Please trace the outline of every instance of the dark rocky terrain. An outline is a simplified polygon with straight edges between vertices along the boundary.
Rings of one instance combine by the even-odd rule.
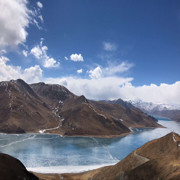
[[[43,83],[39,83],[28,85],[22,79],[0,82],[0,132],[11,133],[23,133],[30,132],[53,133],[70,136],[76,135],[89,136],[101,136],[105,137],[125,135],[126,134],[131,133],[130,127],[161,127],[157,124],[157,120],[136,108],[132,108],[133,106],[121,100],[121,104],[117,103],[103,102],[99,102],[86,99],[84,96],[76,96],[66,88],[60,85],[47,84]]]
[[[9,133],[16,133],[35,132],[40,131],[38,130],[48,128],[50,127],[54,127],[58,125],[58,119],[52,112],[51,108],[33,91],[31,87],[22,80],[18,79],[19,80],[14,80],[7,82],[0,82],[0,132]]]
[[[0,179],[5,180],[36,180],[40,179],[33,174],[27,171],[25,167],[19,160],[12,157],[6,154],[0,153]]]

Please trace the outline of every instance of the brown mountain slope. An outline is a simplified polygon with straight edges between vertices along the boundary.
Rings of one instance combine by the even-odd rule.
[[[70,98],[75,97],[75,95],[66,88],[63,86],[55,84],[46,84],[42,82],[38,83],[32,84],[30,86],[36,94],[42,98],[43,98],[43,100],[52,105],[55,106],[58,104],[61,104],[66,100]]]
[[[91,171],[77,174],[63,174],[64,180],[68,179],[69,180],[84,180],[88,179],[95,180],[117,180],[121,179],[130,180],[155,180],[159,179],[164,180],[180,180],[180,136],[175,133],[170,133],[163,137],[149,142],[144,145],[131,153],[125,158],[115,165],[111,166],[105,167]]]
[[[40,179],[34,175],[26,170],[26,169],[22,163],[18,160],[6,154],[4,154],[0,153],[0,179],[5,180],[36,180]]]
[[[31,84],[30,86],[20,79],[0,83],[0,132],[12,133],[35,132],[42,132],[55,133],[63,135],[104,136],[117,136],[124,135],[131,132],[129,128],[132,127],[160,127],[155,119],[137,109],[131,109],[124,104],[115,104],[104,102],[99,102],[87,100],[83,95],[79,97],[70,92],[67,88],[59,85],[54,85],[42,83]]]
[[[126,127],[161,127],[157,124],[157,120],[151,117],[137,109],[138,108],[131,109],[127,107],[125,101],[123,105],[118,104],[114,104],[106,102],[99,102],[88,100],[83,96],[78,97],[69,91],[64,87],[59,85],[54,85],[42,83],[31,84],[32,89],[47,103],[55,110],[57,115],[61,117],[63,121],[61,123],[61,131],[65,135],[98,135],[100,136],[105,135],[109,136],[110,135],[120,135],[125,133],[130,132]],[[123,102],[121,99],[121,103]]]
[[[180,122],[180,110],[164,110],[160,111],[154,110],[156,111],[152,111],[152,114],[159,116],[166,117],[174,121]]]
[[[124,102],[124,105],[118,104],[114,104],[106,102],[97,102],[93,101],[93,105],[99,110],[107,113],[111,116],[122,121],[123,124],[128,127],[149,127],[163,127],[158,124],[156,119],[141,111],[137,108],[129,108]]]
[[[33,132],[38,131],[41,129],[49,128],[54,127],[58,125],[58,118],[53,114],[51,109],[47,106],[47,104],[42,101],[31,88],[31,87],[22,80],[18,79],[20,80],[13,81],[0,82],[0,132],[13,133]]]
[[[87,135],[100,136],[117,136],[127,134],[125,133],[130,133],[130,131],[125,125],[124,126],[120,120],[116,120],[107,114],[107,113],[99,111],[98,109],[91,104],[89,100],[87,100],[84,96],[80,96],[80,97],[71,98],[64,103],[64,105],[61,110],[60,115],[64,120],[62,123],[62,128],[64,132],[64,135],[84,135],[89,136]]]

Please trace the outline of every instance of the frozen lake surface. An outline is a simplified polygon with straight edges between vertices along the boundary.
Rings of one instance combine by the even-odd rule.
[[[180,123],[179,123],[165,119],[157,121],[167,128],[145,129],[134,129],[134,133],[123,137],[115,138],[105,138],[83,137],[61,137],[57,135],[43,134],[16,134],[12,135],[6,134],[0,134],[0,152],[6,153],[11,155],[19,159],[28,169],[39,172],[50,173],[74,172],[78,172],[92,169],[107,165],[114,164],[126,156],[135,149],[141,146],[145,143],[149,141],[163,136],[172,131],[180,133]]]

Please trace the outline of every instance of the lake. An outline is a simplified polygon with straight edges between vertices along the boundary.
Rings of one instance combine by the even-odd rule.
[[[59,135],[43,134],[16,134],[12,135],[8,134],[0,134],[0,152],[6,153],[13,156],[17,158],[30,170],[46,173],[78,172],[92,169],[107,165],[115,164],[125,157],[131,152],[135,149],[141,146],[145,143],[149,141],[163,136],[172,131],[180,133],[180,123],[175,122],[163,118],[157,122],[168,128],[145,129],[139,128],[133,129],[134,133],[123,137],[113,138],[105,138],[83,137],[60,137]]]

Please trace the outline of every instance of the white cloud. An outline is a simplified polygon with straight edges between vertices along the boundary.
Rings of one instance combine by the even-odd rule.
[[[70,56],[70,60],[77,62],[78,61],[84,61],[83,56],[80,54],[78,54],[74,53],[76,54],[71,54]]]
[[[65,58],[64,56],[65,60],[68,60],[68,57],[65,56]]]
[[[158,85],[153,84],[141,86],[136,87],[132,85],[133,78],[127,78],[117,77],[111,76],[113,77],[102,77],[98,79],[85,79],[72,77],[54,78],[50,78],[44,79],[45,82],[50,83],[58,83],[66,86],[69,90],[78,95],[85,95],[87,98],[92,99],[100,100],[105,99],[116,99],[121,98],[125,100],[133,100],[140,99],[146,102],[160,103],[169,104],[175,104],[180,105],[180,81],[178,81],[172,84],[167,84],[163,83],[158,86]]]
[[[43,54],[42,48],[38,45],[36,46],[35,46],[31,49],[30,53],[34,55],[37,59],[41,59]]]
[[[39,65],[35,65],[35,66],[28,68],[26,68],[21,76],[21,77],[27,81],[28,82],[32,82],[30,83],[35,82],[39,82],[42,76],[42,72],[43,72]]]
[[[28,55],[28,51],[24,50],[23,49],[22,53],[26,58]]]
[[[118,65],[110,64],[109,66],[102,68],[99,66],[98,65],[95,69],[88,71],[89,75],[89,77],[97,79],[102,77],[106,77],[113,76],[117,74],[121,74],[125,72],[129,71],[130,68],[134,66],[133,65],[132,63],[123,62]]]
[[[87,98],[92,99],[100,100],[105,99],[114,99],[121,98],[125,100],[133,100],[140,99],[146,102],[160,103],[176,105],[180,105],[180,81],[170,84],[163,83],[159,85],[154,84],[139,86],[133,86],[132,81],[133,83],[133,78],[129,77],[125,78],[121,77],[113,76],[106,77],[99,75],[99,78],[86,79],[80,78],[71,77],[51,78],[43,78],[42,74],[43,72],[39,65],[32,66],[23,70],[20,66],[14,66],[10,64],[10,60],[5,56],[0,56],[0,81],[15,79],[19,78],[23,79],[29,83],[44,81],[47,83],[53,83],[57,84],[58,83],[66,86],[69,90],[78,95],[85,95]]]
[[[40,31],[42,28],[39,24],[37,20],[35,19],[33,19],[33,22]]]
[[[19,78],[19,77],[21,73],[21,67],[17,66],[6,65],[8,64],[6,63],[10,61],[7,57],[3,56],[1,56],[0,59],[0,79],[1,81],[6,80],[16,79]]]
[[[30,22],[30,11],[27,7],[27,0],[0,0],[0,45],[1,46],[5,47],[6,46],[13,46],[17,45],[26,41],[26,38],[28,34],[26,30]]]
[[[172,104],[180,104],[180,93],[179,95],[180,87],[180,81],[178,81],[172,84],[161,83],[159,86],[155,84],[146,85],[135,87],[130,83],[125,86],[122,87],[120,91],[120,96],[121,96],[125,99],[129,100],[133,100],[140,99],[147,102],[159,103]]]
[[[89,72],[89,76],[93,79],[96,79],[101,78],[102,74],[102,71],[100,67],[98,65],[94,70],[90,70]]]
[[[4,49],[3,49],[1,50],[0,51],[0,55],[3,55],[7,53],[8,52]]]
[[[108,77],[96,79],[86,79],[71,77],[65,77],[61,78],[49,78],[45,79],[45,82],[50,83],[58,83],[64,85],[62,82],[66,82],[66,84],[65,86],[74,93],[78,95],[84,95],[88,98],[93,99],[110,99],[118,97],[119,93],[118,91],[120,86],[121,85],[122,85],[131,81],[132,79],[133,78],[128,78],[112,77]]]
[[[107,51],[113,51],[117,50],[117,48],[116,44],[108,42],[103,42],[103,49]]]
[[[38,1],[37,4],[37,5],[40,9],[43,8],[43,4],[42,3]]]
[[[76,71],[78,72],[76,73],[81,74],[83,71],[83,69],[80,69]]]
[[[55,60],[54,58],[50,58],[48,57],[44,62],[43,66],[46,68],[59,67],[60,63]]]
[[[60,63],[52,57],[51,57],[48,55],[47,54],[48,47],[44,45],[43,44],[43,39],[41,39],[40,44],[35,46],[31,49],[30,53],[35,56],[35,58],[41,61],[41,62],[45,68],[52,68],[59,67]]]
[[[38,16],[41,21],[42,24],[44,21],[43,17],[41,16],[43,15],[40,15]]]
[[[106,75],[114,75],[118,73],[122,73],[126,72],[135,65],[131,64],[133,63],[122,62],[121,64],[117,65],[112,64],[109,66],[103,69],[103,73]]]
[[[30,24],[35,24],[39,29],[38,19],[42,19],[42,17],[37,18],[39,17],[37,16],[41,16],[40,11],[35,8],[32,10],[28,8],[28,0],[0,0],[0,47],[5,47],[9,46],[14,47],[25,42],[28,35],[27,28],[28,28]]]
[[[27,68],[24,70],[19,66],[8,65],[7,63],[11,61],[7,58],[8,57],[2,56],[0,58],[0,81],[4,81],[13,79],[17,79],[19,78],[23,79],[29,83],[36,82],[37,82],[41,81],[42,73],[42,72],[41,68],[37,65]]]

